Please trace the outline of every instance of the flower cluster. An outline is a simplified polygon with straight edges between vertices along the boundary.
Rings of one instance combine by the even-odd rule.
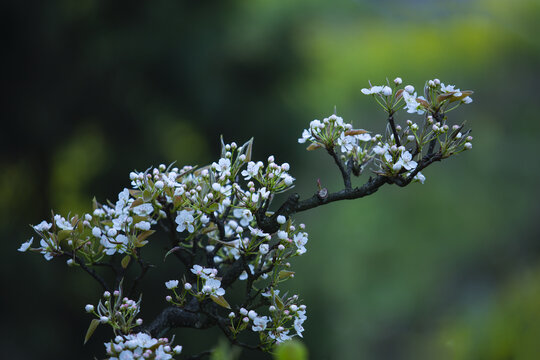
[[[306,313],[306,306],[298,304],[298,296],[294,295],[285,300],[285,301],[279,297],[279,290],[270,289],[262,294],[268,300],[270,304],[267,309],[269,315],[261,315],[253,310],[249,310],[243,307],[239,309],[238,313],[232,312],[229,313],[231,328],[235,336],[246,328],[251,328],[252,331],[259,333],[261,340],[262,346],[269,348],[274,344],[283,342],[289,340],[294,336],[304,337],[302,336],[304,329],[302,325],[307,318]],[[289,333],[294,329],[295,334]]]
[[[313,120],[308,129],[303,130],[302,137],[298,139],[299,143],[311,142],[307,149],[325,148],[331,154],[336,154],[340,157],[335,161],[342,161],[354,175],[359,176],[368,164],[373,164],[372,171],[378,174],[390,177],[406,179],[423,183],[426,177],[416,167],[425,165],[419,161],[425,156],[433,154],[437,145],[439,157],[444,158],[472,148],[472,138],[467,131],[463,131],[463,125],[449,125],[445,114],[461,105],[471,103],[471,91],[461,91],[453,85],[445,85],[437,79],[427,81],[424,90],[425,97],[419,96],[412,85],[402,86],[403,80],[399,77],[385,85],[375,85],[362,89],[362,93],[373,97],[376,101],[388,114],[388,124],[385,136],[378,134],[373,135],[362,129],[355,130],[352,125],[335,114],[321,121]],[[394,116],[400,109],[406,109],[409,114],[425,115],[422,125],[407,119],[405,127],[395,123]]]
[[[362,89],[362,93],[372,97],[387,113],[387,125],[383,134],[374,133],[354,126],[335,114],[321,120],[312,120],[299,139],[298,143],[308,143],[308,150],[325,149],[338,166],[344,181],[345,190],[330,194],[319,186],[318,195],[290,207],[289,201],[273,213],[271,206],[276,194],[292,189],[295,180],[287,163],[278,163],[272,154],[265,162],[252,159],[252,139],[242,145],[222,143],[221,156],[214,162],[204,167],[163,165],[129,173],[132,189],[122,189],[115,203],[101,204],[94,200],[92,212],[78,216],[53,215],[51,222],[44,221],[32,227],[40,238],[39,247],[33,247],[34,237],[23,243],[18,250],[38,252],[47,260],[60,257],[67,258],[68,265],[79,266],[99,281],[106,290],[111,288],[92,267],[106,265],[114,272],[118,290],[105,292],[97,307],[89,304],[84,309],[96,317],[90,325],[87,340],[99,324],[109,324],[117,337],[105,345],[110,359],[128,359],[135,358],[168,359],[182,351],[180,345],[172,348],[167,338],[156,339],[140,331],[143,320],[139,318],[141,297],[137,302],[122,296],[122,283],[135,266],[141,270],[133,285],[133,289],[151,266],[142,257],[142,252],[158,223],[170,233],[165,260],[173,253],[186,270],[181,279],[165,281],[165,287],[173,293],[166,296],[167,303],[180,308],[186,308],[208,326],[219,324],[222,331],[234,343],[244,330],[258,333],[261,348],[270,352],[273,345],[303,334],[306,309],[297,296],[279,296],[281,283],[295,277],[289,259],[305,254],[309,237],[304,224],[295,224],[290,217],[293,213],[324,204],[325,196],[332,196],[331,201],[360,197],[374,192],[383,183],[393,183],[404,186],[413,181],[424,183],[425,177],[421,171],[431,163],[472,148],[472,138],[462,124],[450,124],[447,113],[461,105],[471,103],[472,91],[463,91],[436,79],[427,81],[420,97],[412,85],[403,86],[402,78],[395,78],[393,82]],[[352,189],[351,175],[359,176],[367,169],[378,175],[376,181],[369,180],[365,187]],[[245,293],[241,301],[229,291],[236,281],[242,282]],[[398,122],[397,115],[401,109],[412,115],[420,115],[421,119]],[[230,320],[230,327],[221,326]]]
[[[106,352],[109,357],[108,360],[120,360],[143,359],[164,360],[173,359],[173,356],[182,353],[182,346],[178,345],[173,347],[167,338],[162,338],[156,339],[145,333],[140,332],[133,334],[116,336],[113,341],[105,343]]]
[[[137,302],[126,297],[122,297],[122,290],[120,286],[119,290],[115,290],[112,295],[109,291],[105,291],[103,295],[104,301],[100,300],[96,309],[93,305],[89,304],[85,306],[85,311],[96,316],[100,323],[109,325],[112,327],[115,334],[129,334],[133,328],[142,325],[143,321],[142,319],[137,317],[140,311],[141,298]]]

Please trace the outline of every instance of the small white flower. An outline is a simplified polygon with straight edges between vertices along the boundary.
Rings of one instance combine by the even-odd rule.
[[[423,107],[417,100],[417,93],[410,94],[409,92],[403,92],[403,98],[405,101],[408,114],[409,113],[417,113],[421,116],[425,111]],[[418,97],[419,100],[423,97]]]
[[[70,222],[69,223],[66,219],[59,215],[55,215],[54,218],[54,220],[57,226],[58,227],[63,230],[73,230],[73,227]]]
[[[265,237],[270,235],[264,232],[260,229],[251,227],[252,226],[248,226],[252,235],[259,237]]]
[[[170,290],[176,288],[177,288],[179,281],[177,280],[172,280],[165,282],[165,286]]]
[[[297,253],[300,255],[305,253],[306,251],[305,245],[308,241],[308,234],[304,232],[300,232],[300,233],[294,235],[293,240],[295,244],[297,247]]]
[[[472,103],[473,101],[471,97],[469,96],[467,96],[461,100],[463,103],[468,104]]]
[[[31,246],[33,241],[33,237],[28,240],[28,241],[23,243],[18,250],[18,251],[22,252],[26,252],[30,247]]]
[[[268,253],[269,249],[269,245],[267,244],[261,244],[259,248],[260,253],[263,254],[263,255]]]
[[[45,221],[43,221],[39,224],[32,227],[37,231],[43,232],[44,231],[48,231],[52,226],[52,224]]]
[[[252,330],[256,332],[264,331],[266,328],[267,324],[269,320],[267,316],[263,316],[261,317],[255,317],[253,320],[252,318],[253,322]]]
[[[182,210],[177,216],[175,221],[178,225],[176,229],[178,232],[182,232],[187,229],[189,231],[188,232],[192,233],[196,230],[194,230],[193,221],[194,223],[193,211]]]
[[[146,203],[134,207],[132,210],[136,215],[143,216],[148,216],[152,213],[154,209],[152,205],[153,204]]]
[[[409,94],[413,94],[414,91],[414,87],[412,85],[409,85],[405,86],[404,90]]]
[[[140,223],[135,224],[135,228],[141,230],[145,231],[150,230],[151,224],[149,222],[145,221],[138,222]]]
[[[247,169],[242,171],[241,173],[245,180],[248,180],[252,178],[257,176],[261,167],[263,166],[263,163],[259,161],[257,163],[250,161],[247,166]]]
[[[163,189],[164,185],[164,182],[160,180],[155,182],[155,187],[160,190]]]
[[[415,175],[414,179],[419,181],[422,184],[424,184],[426,178],[425,177],[421,172],[418,172],[416,176]]]
[[[221,174],[225,174],[226,172],[230,172],[231,166],[231,160],[227,158],[221,158],[216,164],[215,161],[212,165],[213,168]]]

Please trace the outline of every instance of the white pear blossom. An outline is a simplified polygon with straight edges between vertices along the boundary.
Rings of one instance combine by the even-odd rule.
[[[175,221],[178,225],[176,229],[178,232],[182,232],[187,229],[189,233],[193,233],[195,229],[194,228],[193,221],[194,223],[193,211],[183,210],[177,215]]]
[[[54,220],[57,227],[63,230],[73,230],[73,228],[72,224],[63,217],[57,214],[57,215],[54,216]]]
[[[171,280],[166,282],[165,283],[165,287],[166,285],[167,289],[173,289],[178,287],[179,280]]]
[[[241,173],[245,180],[248,180],[254,177],[258,176],[258,174],[264,163],[260,162],[260,161],[256,163],[252,161],[250,161],[247,166],[247,169],[242,171]]]
[[[253,323],[252,330],[256,332],[264,331],[266,328],[269,321],[269,318],[266,316],[259,317],[257,316],[253,319]]]
[[[47,231],[52,227],[52,223],[49,223],[45,221],[43,221],[39,224],[32,227],[35,229],[35,230],[40,232]]]
[[[19,247],[18,251],[22,252],[26,252],[30,247],[32,245],[34,238],[33,240],[33,237],[26,242],[25,242]]]
[[[300,255],[304,254],[307,250],[306,251],[305,245],[308,241],[308,234],[305,232],[301,232],[299,233],[294,235],[293,240],[297,248],[297,253]]]
[[[417,93],[411,94],[409,92],[405,91],[403,93],[403,98],[405,101],[408,114],[409,113],[416,113],[420,115],[424,113],[425,111],[423,107],[417,100],[417,98],[419,98],[423,99],[423,97],[417,97]]]
[[[213,278],[207,278],[204,285],[202,289],[202,292],[208,295],[213,295],[222,296],[225,294],[225,290],[221,287],[221,281],[217,279]]]
[[[135,224],[135,228],[141,230],[145,231],[150,230],[151,224],[149,222],[145,221],[142,221]]]
[[[133,207],[132,210],[136,215],[143,216],[150,216],[154,210],[153,205],[148,203],[144,203],[146,204],[143,204]]]
[[[220,159],[219,159],[218,163],[213,162],[212,166],[215,170],[219,172],[220,175],[225,173],[230,172],[231,166],[231,160],[227,158],[222,158]]]

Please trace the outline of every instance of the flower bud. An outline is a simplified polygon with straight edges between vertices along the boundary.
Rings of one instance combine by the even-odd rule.
[[[111,294],[110,293],[109,291],[105,291],[103,294],[103,297],[107,299],[108,298],[109,298]]]
[[[392,81],[397,85],[403,84],[402,83],[402,78],[398,77],[397,77]]]
[[[165,298],[167,302],[171,302],[172,301],[172,297],[169,295],[167,295],[166,298]]]
[[[414,87],[412,85],[409,85],[405,86],[404,90],[410,94],[413,94],[414,90]]]
[[[160,190],[163,189],[164,185],[164,182],[160,180],[155,183],[155,187]]]
[[[192,285],[190,283],[186,283],[184,286],[184,289],[188,291],[192,289]]]
[[[472,144],[470,142],[466,142],[464,145],[464,148],[468,150],[472,149]]]
[[[382,90],[382,94],[385,96],[389,96],[392,95],[392,89],[388,86],[384,86]]]
[[[178,345],[174,347],[173,350],[175,354],[180,354],[182,351],[182,346]]]
[[[248,314],[248,313],[247,309],[243,308],[242,307],[239,311],[241,315],[245,315],[244,316]]]
[[[109,321],[109,318],[106,316],[101,316],[100,318],[100,322],[105,324],[106,323],[110,322]]]
[[[100,228],[96,227],[95,226],[92,230],[92,235],[96,237],[100,237],[102,233]]]
[[[143,319],[140,318],[136,320],[136,324],[137,326],[141,326],[143,323]]]
[[[85,311],[89,313],[93,311],[94,311],[94,306],[90,304],[87,304],[85,307]]]
[[[277,220],[278,224],[285,224],[286,220],[285,216],[281,215],[279,215],[276,220]]]
[[[230,319],[236,318],[235,317],[235,313],[234,312],[230,312],[228,316]]]

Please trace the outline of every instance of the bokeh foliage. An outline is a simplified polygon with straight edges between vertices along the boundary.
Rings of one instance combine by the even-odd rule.
[[[103,351],[98,333],[92,344],[81,346],[86,325],[83,305],[98,298],[98,287],[77,270],[69,269],[61,262],[45,264],[42,258],[15,254],[15,249],[32,234],[28,223],[35,224],[50,215],[51,208],[60,213],[88,211],[92,197],[113,199],[128,182],[128,171],[177,160],[179,164],[205,164],[217,159],[220,134],[239,143],[255,136],[255,157],[275,154],[278,161],[290,161],[300,195],[312,195],[319,177],[325,186],[336,190],[341,181],[331,161],[321,153],[307,153],[295,141],[310,120],[328,115],[336,105],[339,114],[359,127],[382,131],[385,117],[360,90],[369,80],[378,83],[398,75],[418,87],[432,77],[475,91],[474,103],[451,114],[458,121],[466,120],[475,138],[473,150],[427,170],[427,183],[402,189],[387,187],[367,199],[329,205],[301,215],[311,235],[307,255],[297,261],[297,277],[289,286],[300,293],[308,306],[305,339],[311,359],[535,359],[540,350],[537,340],[540,322],[538,188],[539,179],[537,102],[540,55],[539,24],[540,6],[536,0],[412,1],[281,1],[247,0],[198,2],[180,1],[134,1],[127,3],[87,0],[83,1],[7,1],[0,5],[6,37],[2,70],[5,90],[0,160],[0,233],[5,257],[1,267],[4,295],[0,304],[7,323],[2,329],[2,352],[17,359],[88,358]],[[157,275],[148,279],[149,292],[143,299],[143,316],[152,319],[166,292]],[[216,334],[178,332],[176,342],[203,351],[205,343],[218,344]],[[165,272],[175,277],[179,270],[165,263]]]

